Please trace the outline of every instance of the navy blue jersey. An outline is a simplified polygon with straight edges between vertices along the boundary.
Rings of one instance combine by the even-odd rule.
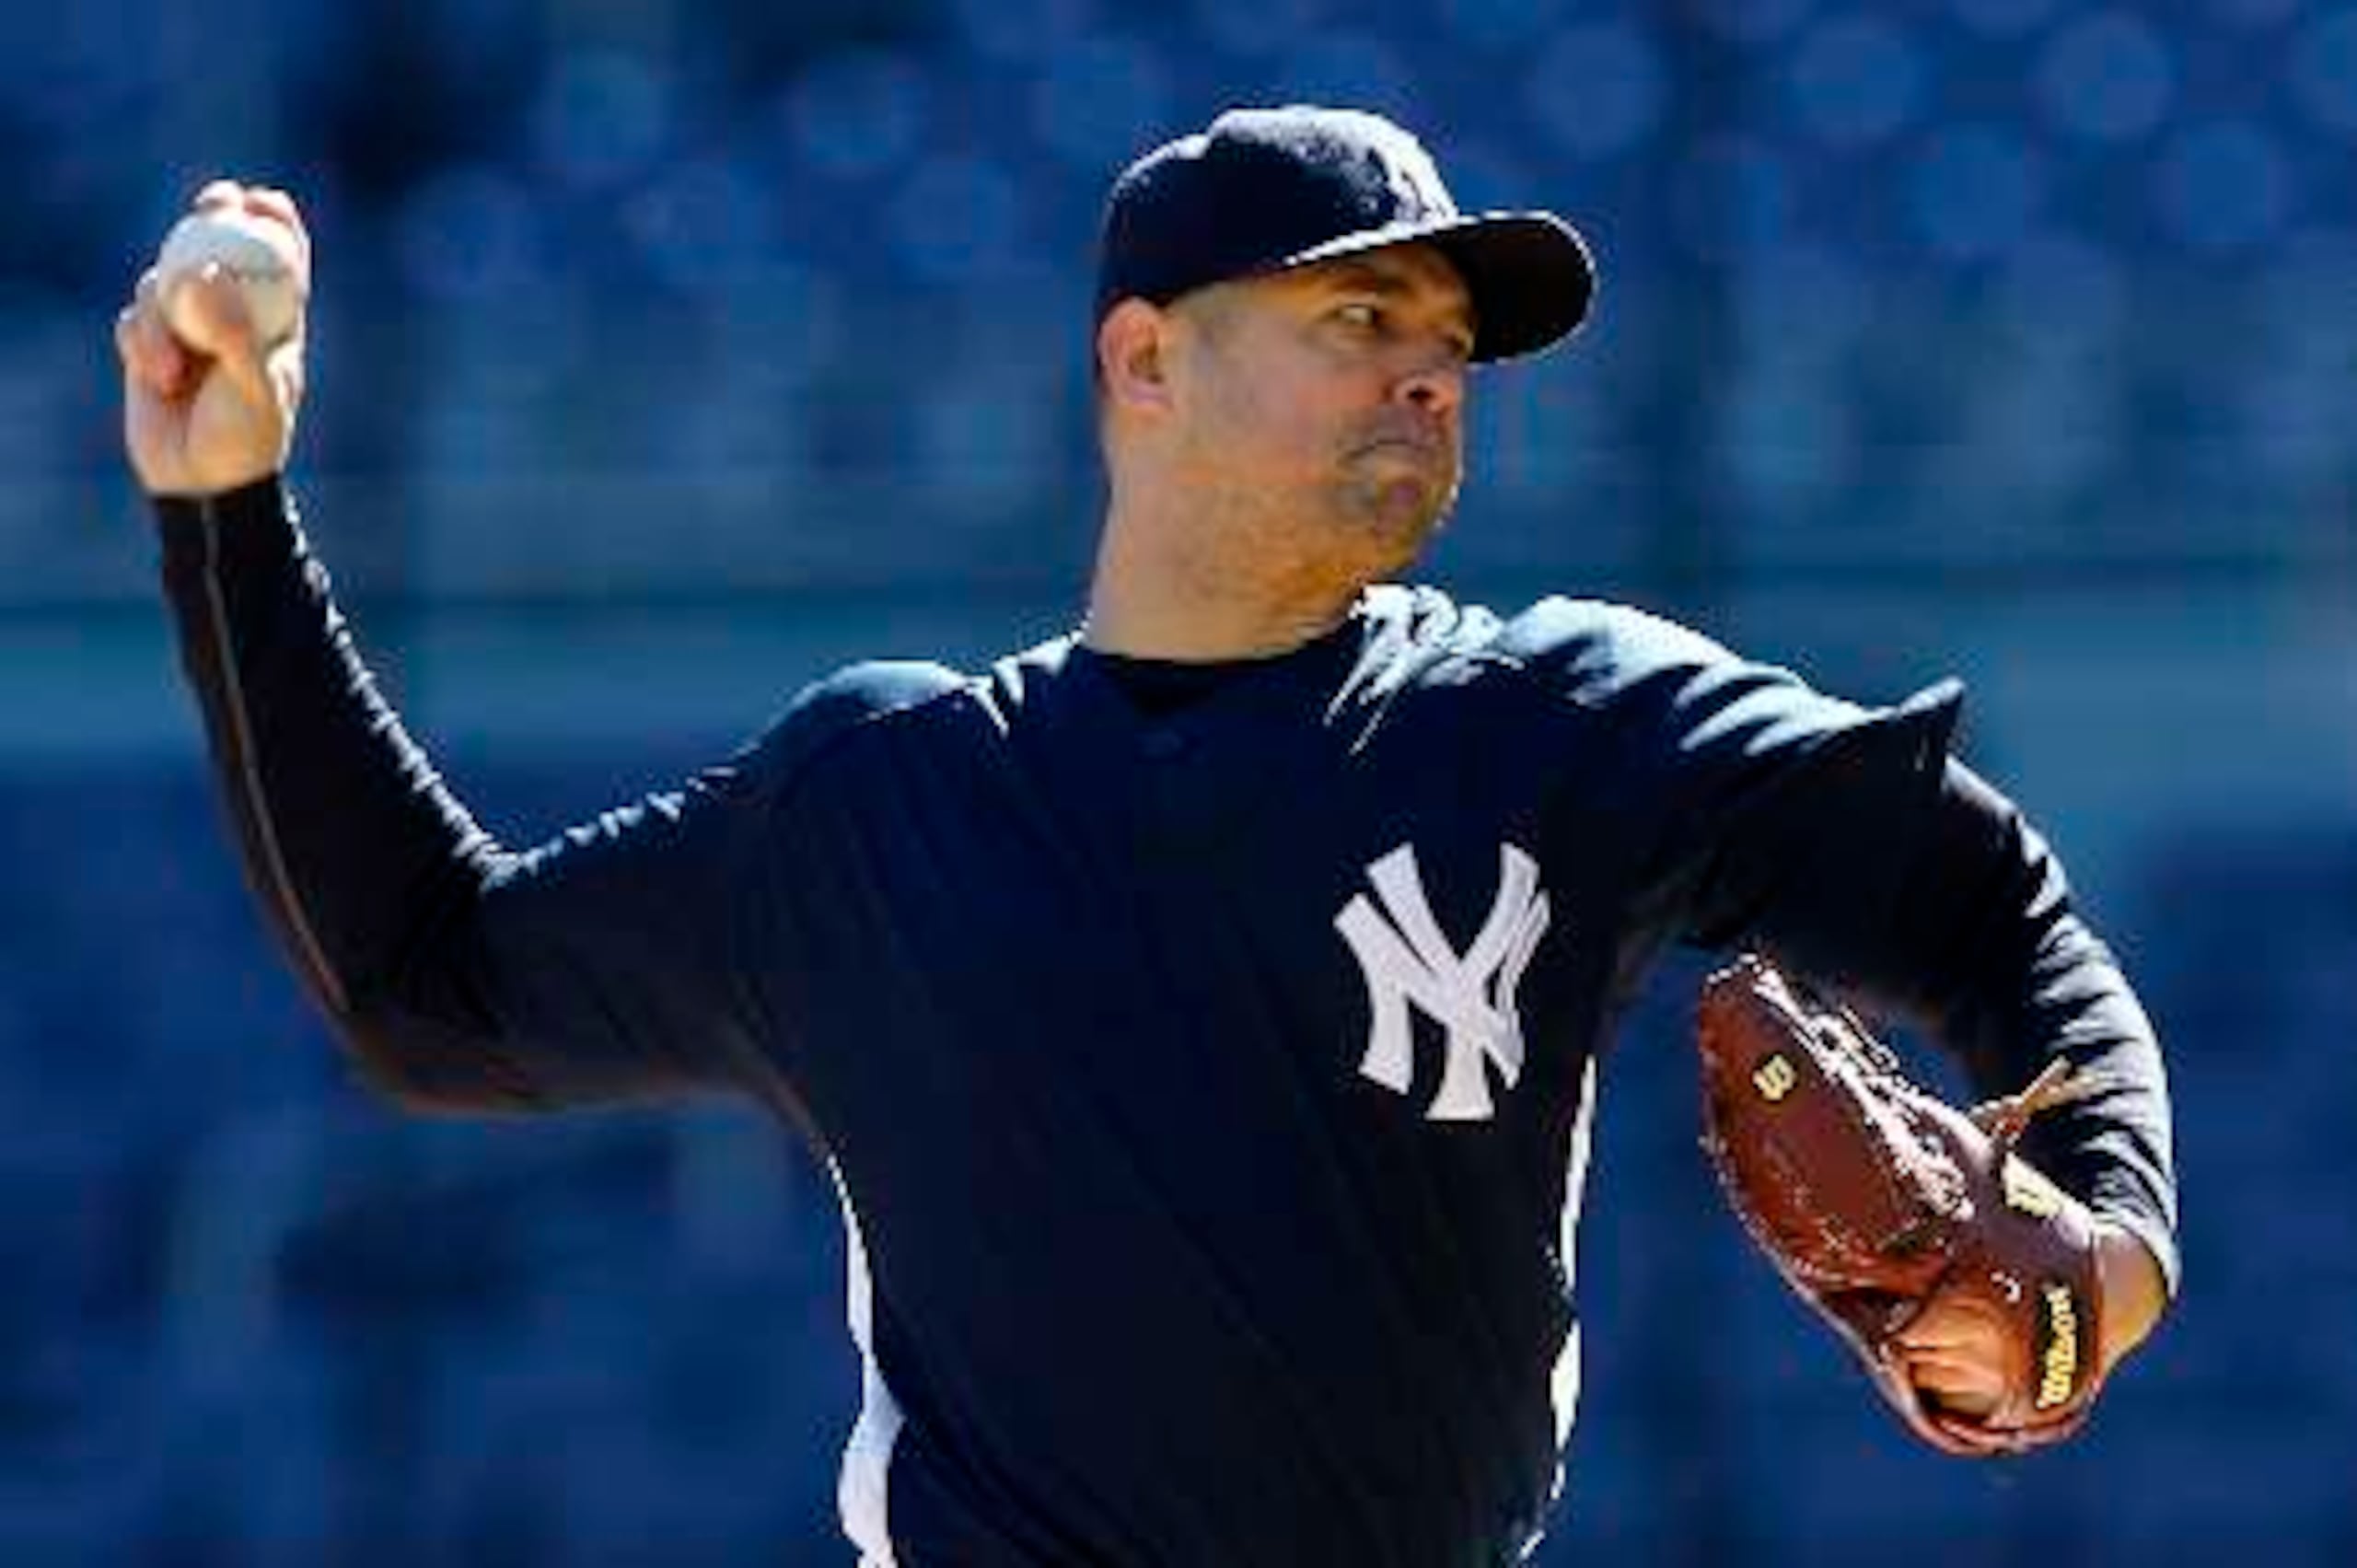
[[[833,1171],[852,1232],[851,1311],[868,1374],[842,1483],[845,1530],[873,1565],[1502,1564],[1528,1549],[1552,1495],[1579,1379],[1566,1240],[1578,1214],[1596,1052],[1666,944],[1752,945],[1933,1028],[1990,1087],[2016,1086],[2056,1051],[2113,1074],[2114,1089],[2041,1127],[2049,1167],[2174,1260],[2165,1089],[2151,1032],[2106,952],[2073,914],[2053,857],[1999,796],[1948,758],[1952,688],[1892,709],[1860,708],[1632,609],[1552,599],[1504,618],[1425,589],[1371,588],[1341,627],[1167,711],[1133,701],[1107,659],[1067,637],[971,674],[928,665],[862,665],[809,690],[750,748],[687,785],[514,854],[477,830],[376,696],[274,485],[164,510],[167,578],[250,873],[297,966],[371,1074],[399,1095],[426,1103],[538,1108],[707,1087],[748,1092],[800,1125]]]

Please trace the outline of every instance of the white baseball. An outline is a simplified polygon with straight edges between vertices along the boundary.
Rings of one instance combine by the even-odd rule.
[[[282,224],[241,210],[224,208],[190,214],[180,220],[167,235],[156,264],[168,324],[185,340],[192,336],[184,324],[186,292],[176,285],[207,262],[217,262],[238,285],[261,342],[272,347],[293,334],[300,322],[303,301],[293,236]]]

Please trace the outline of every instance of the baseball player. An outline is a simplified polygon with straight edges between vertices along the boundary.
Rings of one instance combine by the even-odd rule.
[[[1474,367],[1545,350],[1582,322],[1595,286],[1586,246],[1551,214],[1460,215],[1419,143],[1373,114],[1299,107],[1229,112],[1130,166],[1105,207],[1093,341],[1109,504],[1078,629],[980,669],[864,663],[813,685],[745,749],[669,791],[519,850],[480,829],[376,687],[301,526],[286,475],[305,371],[301,337],[265,350],[221,279],[193,279],[180,337],[148,276],[119,323],[131,461],[157,515],[168,599],[248,875],[296,970],[371,1082],[408,1106],[538,1110],[719,1088],[750,1096],[802,1133],[841,1189],[865,1390],[841,1473],[842,1525],[868,1566],[1508,1564],[1532,1549],[1557,1488],[1579,1379],[1565,1254],[1581,1203],[1596,1057],[1653,960],[1671,944],[1764,947],[1933,1033],[1993,1093],[2062,1056],[2107,1087],[2042,1119],[2024,1146],[2096,1220],[2107,1364],[2153,1327],[2177,1275],[2169,1111],[2156,1040],[2113,958],[2073,908],[2055,857],[2001,794],[1947,755],[1959,697],[1946,685],[1894,707],[1858,706],[1634,609],[1556,598],[1502,614],[1397,581],[1454,505]],[[1917,1385],[1950,1411],[1993,1409],[1999,1364],[1982,1321],[1932,1307],[1907,1342]],[[198,197],[302,231],[285,194],[221,182]]]

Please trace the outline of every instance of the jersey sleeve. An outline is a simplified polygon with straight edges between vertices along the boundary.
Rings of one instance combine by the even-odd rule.
[[[729,762],[520,853],[501,846],[446,785],[372,679],[281,485],[269,482],[207,501],[157,504],[167,598],[245,872],[297,974],[371,1082],[405,1103],[430,1108],[528,1109],[747,1084],[785,1094],[775,1038],[748,982],[744,954],[762,924],[759,890],[774,788],[812,726],[793,714]]]
[[[2009,799],[1950,754],[1963,693],[1949,680],[1890,707],[1866,707],[1817,691],[1788,670],[1742,659],[1701,634],[1631,610],[1606,612],[1579,636],[1558,635],[1568,609],[1541,607],[1515,630],[1536,652],[1552,656],[1554,680],[1594,721],[1584,729],[1603,766],[1578,770],[1550,837],[1590,841],[1608,830],[1629,846],[1631,964],[1669,940],[1710,949],[1761,948],[1876,1015],[1912,1027],[1953,1053],[1978,1096],[2015,1091],[2059,1055],[2107,1087],[2035,1123],[2025,1148],[2057,1179],[2146,1240],[2173,1286],[2177,1277],[2176,1193],[2165,1071],[2153,1028],[2114,958],[2075,909],[2060,860]]]
[[[1500,646],[1581,715],[1569,731],[1575,749],[1552,803],[1550,837],[1567,845],[1608,843],[1627,889],[1625,923],[1637,945],[1675,939],[1712,948],[1771,940],[1810,973],[1854,975],[1873,969],[1897,889],[1905,840],[1938,793],[1961,695],[1946,682],[1893,708],[1874,709],[1822,693],[1784,668],[1742,659],[1711,639],[1678,624],[1627,608],[1549,599],[1504,626]]]

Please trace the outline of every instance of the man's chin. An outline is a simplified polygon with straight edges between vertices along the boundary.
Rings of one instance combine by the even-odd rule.
[[[1361,532],[1379,543],[1395,566],[1411,561],[1445,525],[1456,499],[1455,485],[1441,486],[1425,478],[1400,475],[1356,489],[1349,512]]]

